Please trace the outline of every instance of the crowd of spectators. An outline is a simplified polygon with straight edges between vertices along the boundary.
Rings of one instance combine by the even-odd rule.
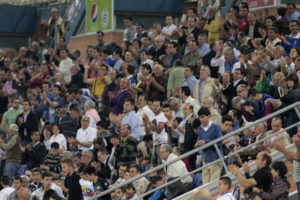
[[[173,16],[166,16],[165,26],[155,22],[148,31],[141,22],[135,24],[133,18],[128,16],[123,19],[125,27],[122,44],[110,43],[104,40],[104,33],[98,30],[95,45],[86,47],[85,57],[79,50],[69,51],[61,34],[57,38],[57,49],[48,48],[45,41],[34,41],[28,49],[22,46],[15,52],[0,51],[0,108],[1,122],[0,145],[0,166],[1,184],[0,199],[60,199],[79,200],[94,196],[161,164],[175,159],[187,152],[210,142],[300,100],[300,35],[299,14],[294,3],[278,8],[276,16],[267,16],[263,21],[259,21],[255,12],[251,12],[245,2],[233,6],[224,18],[219,17],[217,1],[198,1],[198,7],[188,8],[181,21],[175,25]],[[231,192],[231,180],[226,175],[222,162],[214,162],[221,156],[230,156],[225,162],[229,170],[245,189],[244,195],[246,199],[287,199],[290,183],[286,177],[287,168],[283,162],[272,162],[271,153],[280,150],[288,160],[293,161],[293,178],[300,192],[300,128],[295,127],[286,131],[282,129],[298,122],[297,112],[292,110],[237,134],[184,159],[178,161],[164,168],[98,199],[128,200],[181,176],[186,177],[145,197],[150,200],[171,199],[196,187],[219,179],[219,199],[239,199],[237,191]],[[229,154],[278,132],[283,132],[233,156]],[[194,191],[192,199],[211,199],[207,191]],[[252,177],[249,173],[248,162],[254,160],[257,165],[257,171]],[[209,165],[198,174],[190,176],[189,172],[205,165]],[[62,20],[56,15],[52,15],[48,26]],[[291,152],[285,147],[293,142],[298,152]],[[245,170],[240,174],[239,167]]]

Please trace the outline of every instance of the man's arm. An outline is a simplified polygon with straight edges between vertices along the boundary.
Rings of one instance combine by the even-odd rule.
[[[247,188],[257,185],[257,183],[255,179],[253,178],[248,179],[241,174],[238,167],[235,165],[230,165],[228,168],[231,173],[235,175],[239,182],[246,188]]]

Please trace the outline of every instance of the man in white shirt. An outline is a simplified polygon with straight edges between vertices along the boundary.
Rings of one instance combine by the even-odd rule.
[[[182,110],[184,104],[188,104],[187,103],[193,106],[193,112],[196,114],[200,108],[200,104],[199,101],[198,101],[191,96],[191,94],[190,90],[188,86],[183,86],[180,91],[179,96],[182,101],[183,105],[182,103],[181,109]]]
[[[167,121],[167,119],[161,111],[161,102],[158,100],[154,100],[153,103],[152,108],[155,115],[155,116],[150,118],[146,113],[143,117],[144,126],[145,126],[146,133],[151,133],[153,137],[153,147],[152,152],[151,163],[160,164],[162,163],[161,159],[159,155],[159,151],[160,147],[162,144],[166,144],[168,140],[168,136],[165,130],[165,124]]]
[[[59,64],[58,72],[62,74],[66,84],[69,84],[71,82],[72,76],[71,70],[73,63],[73,61],[68,57],[66,49],[60,49],[60,54],[61,60]]]
[[[1,179],[1,184],[3,188],[0,192],[0,199],[2,200],[6,200],[13,199],[12,196],[15,191],[15,189],[11,187],[10,186],[10,181],[8,176],[2,176]]]
[[[88,116],[83,116],[81,119],[81,127],[77,132],[76,138],[70,138],[69,141],[71,144],[71,149],[76,149],[76,147],[80,150],[84,151],[85,150],[92,150],[93,148],[93,141],[94,139],[97,135],[97,129],[93,128],[94,127],[89,127],[90,119]]]
[[[167,39],[171,40],[175,39],[175,37],[177,33],[177,28],[173,23],[173,17],[171,16],[166,16],[166,23],[167,27],[166,25],[162,30],[162,32],[161,32],[163,36]]]

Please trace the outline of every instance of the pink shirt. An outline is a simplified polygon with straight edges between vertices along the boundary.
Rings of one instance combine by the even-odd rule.
[[[9,81],[7,80],[2,90],[7,94],[13,94],[17,92],[17,90],[13,89],[12,86],[12,80]],[[11,98],[9,98],[9,103],[11,100]]]

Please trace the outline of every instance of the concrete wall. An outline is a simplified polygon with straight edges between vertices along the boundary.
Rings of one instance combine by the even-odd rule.
[[[72,36],[68,44],[68,49],[69,49],[71,53],[72,51],[77,49],[81,52],[83,57],[85,57],[86,54],[85,53],[86,47],[90,45],[93,46],[97,44],[97,41],[96,34],[90,34],[92,35]],[[114,42],[118,45],[122,45],[121,44],[123,37],[123,32],[107,32],[106,34],[105,32],[104,41],[105,41],[109,43]]]

